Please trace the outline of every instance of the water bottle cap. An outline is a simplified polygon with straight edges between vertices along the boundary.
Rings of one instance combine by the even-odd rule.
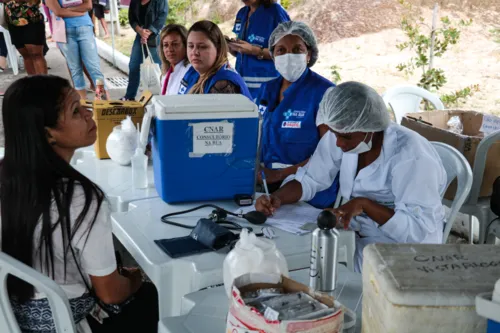
[[[317,222],[317,224],[320,229],[325,229],[323,230],[331,229],[335,228],[336,224],[336,217],[331,211],[325,210],[318,215]]]
[[[96,78],[96,85],[104,85],[104,83],[102,79],[98,78],[97,80]]]

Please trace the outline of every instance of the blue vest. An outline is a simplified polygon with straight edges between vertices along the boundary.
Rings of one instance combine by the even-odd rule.
[[[229,65],[224,65],[218,72],[209,79],[205,85],[204,90],[204,94],[208,94],[211,88],[219,81],[226,80],[231,82],[239,87],[242,95],[244,95],[252,101],[252,97],[245,83],[239,74],[233,69]],[[185,75],[181,83],[179,94],[184,94],[188,93],[198,80],[199,74],[195,70],[191,71],[193,68],[192,66]],[[194,71],[196,75],[192,72]]]
[[[267,8],[263,5],[259,6],[255,12],[251,15],[248,27],[245,31],[249,10],[248,6],[241,8],[237,14],[233,32],[237,35],[238,39],[246,41],[251,44],[265,48],[269,48],[269,37],[274,30],[280,23],[290,21],[290,17],[280,4],[272,4]],[[260,88],[261,84],[277,77],[280,74],[276,71],[273,60],[258,60],[254,55],[246,55],[238,53],[236,61],[236,70],[244,79],[253,97],[256,97]]]
[[[319,131],[316,125],[316,118],[320,103],[326,90],[335,84],[312,71],[307,68],[302,76],[284,92],[284,99],[278,104],[281,85],[283,78],[279,77],[262,85],[261,89],[256,99],[256,103],[263,116],[261,158],[266,168],[276,169],[284,167],[283,165],[295,165],[304,161],[311,157],[315,150],[320,139]],[[338,180],[336,180],[331,188],[318,193],[309,203],[318,208],[325,208],[331,206],[335,201],[338,189]]]
[[[199,77],[199,73],[191,66],[186,73],[181,82],[179,89],[178,94],[181,95],[187,94],[190,88],[198,81]]]

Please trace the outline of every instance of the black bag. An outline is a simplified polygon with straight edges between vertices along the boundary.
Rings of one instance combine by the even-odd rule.
[[[493,193],[492,193],[490,205],[491,209],[495,215],[500,216],[500,177],[498,177],[493,184]]]
[[[147,41],[147,43],[148,47],[152,48],[156,48],[157,47],[157,43],[156,39],[157,35],[153,33],[152,32]]]

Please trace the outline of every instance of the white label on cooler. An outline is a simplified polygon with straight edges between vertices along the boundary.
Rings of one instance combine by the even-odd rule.
[[[216,122],[198,123],[190,124],[193,128],[193,150],[190,155],[193,157],[198,156],[202,156],[206,154],[232,154],[233,149],[234,123],[223,121],[225,122]]]

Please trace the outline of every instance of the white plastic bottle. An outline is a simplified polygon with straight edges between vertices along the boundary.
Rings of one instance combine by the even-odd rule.
[[[134,188],[143,189],[148,187],[147,169],[148,161],[148,157],[144,154],[144,150],[140,148],[137,148],[131,160],[132,164],[132,175]]]

